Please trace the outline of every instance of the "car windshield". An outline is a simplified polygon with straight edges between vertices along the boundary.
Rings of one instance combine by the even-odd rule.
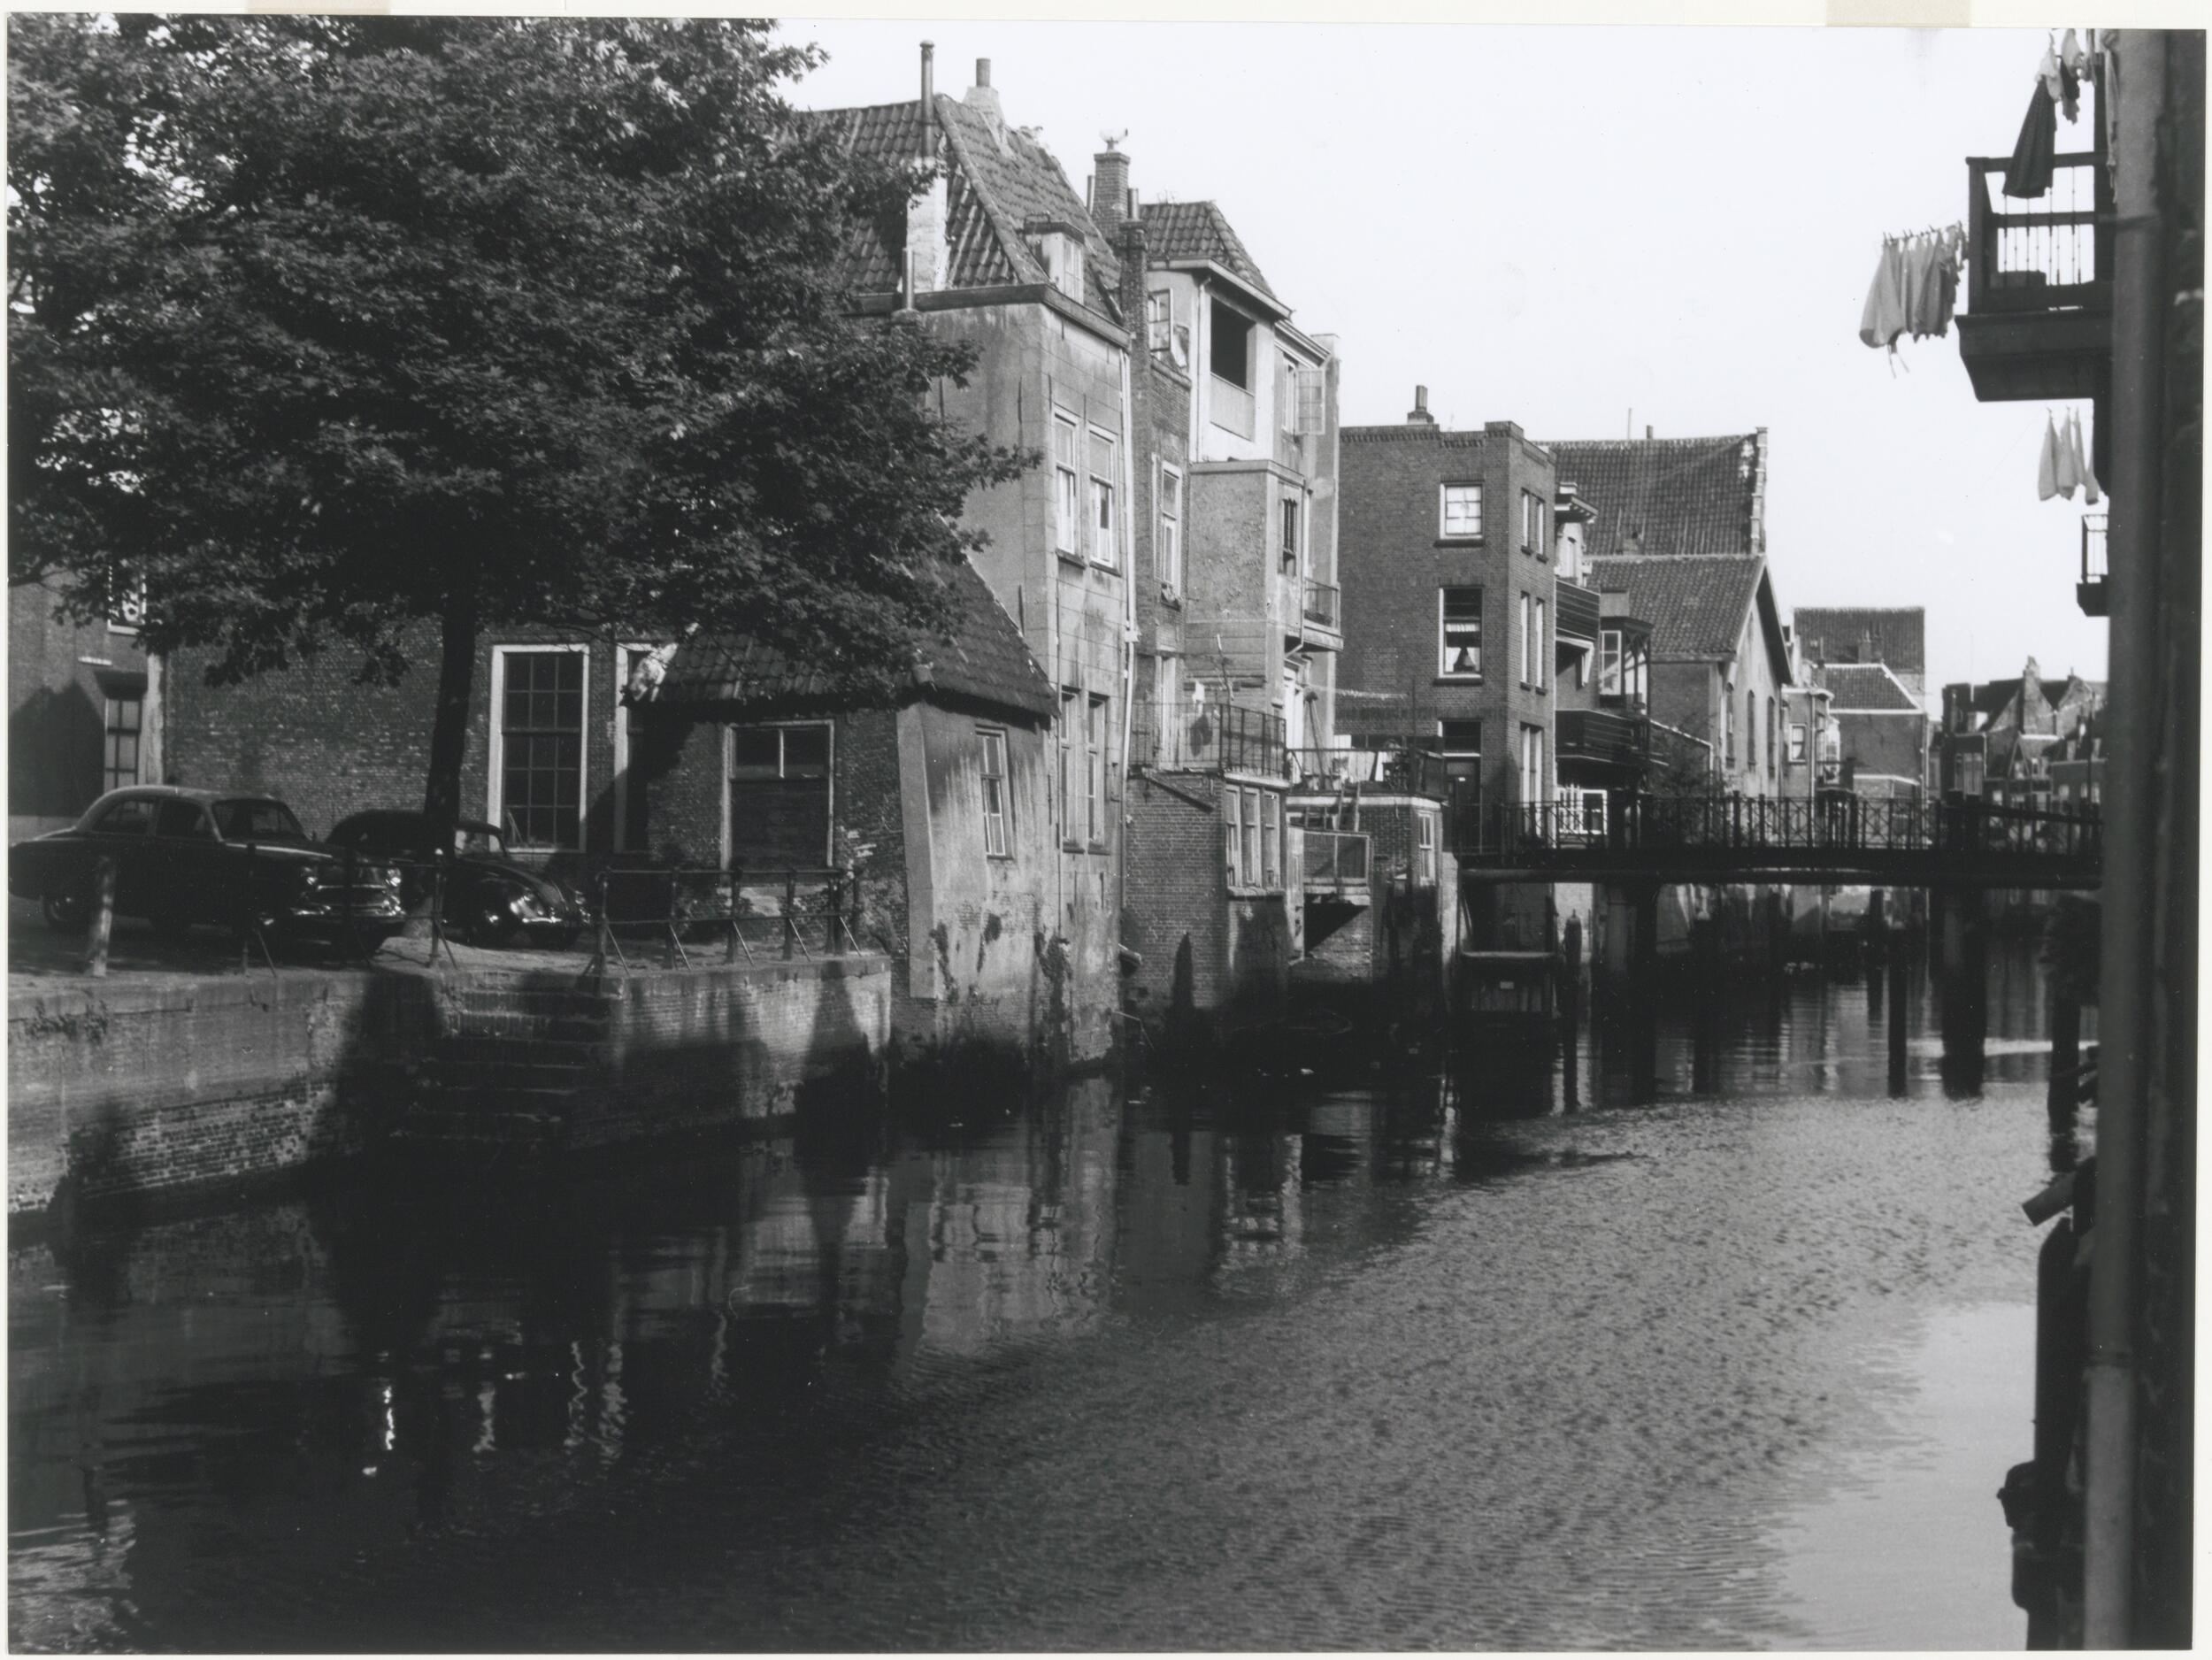
[[[213,809],[219,828],[227,842],[306,842],[310,840],[288,809],[279,802],[250,799],[219,802]]]

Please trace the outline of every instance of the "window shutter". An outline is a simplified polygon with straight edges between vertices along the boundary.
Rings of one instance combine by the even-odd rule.
[[[1295,432],[1301,435],[1322,435],[1325,427],[1325,371],[1318,368],[1301,368],[1296,374],[1297,409]]]

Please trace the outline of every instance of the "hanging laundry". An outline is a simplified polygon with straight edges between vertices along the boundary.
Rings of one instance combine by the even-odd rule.
[[[1895,341],[1907,328],[1901,250],[1894,239],[1886,238],[1881,255],[1863,311],[1859,337],[1868,347],[1894,349]]]
[[[2006,196],[2031,200],[2043,196],[2050,187],[2054,168],[2056,123],[2055,105],[2039,78],[2001,188]]]
[[[2047,49],[2039,62],[2038,76],[2046,95],[2055,104],[2063,97],[2062,65],[2055,44],[2047,44]]]
[[[2070,125],[2078,122],[2079,107],[2079,75],[2069,60],[2062,57],[2059,60],[2061,93],[2060,101],[2062,111]]]
[[[2091,461],[2090,452],[2084,443],[2078,411],[2070,411],[2070,434],[2076,465],[2083,488],[2085,504],[2091,506],[2098,505],[2102,494]]]
[[[1962,226],[1954,225],[1943,235],[1942,250],[1938,267],[1939,285],[1939,319],[1934,333],[1939,336],[1947,334],[1948,324],[1954,315],[1967,233]]]
[[[2070,410],[2069,427],[2056,437],[2054,480],[2058,495],[2070,501],[2080,483],[2079,452],[2072,413]]]
[[[2039,499],[2047,501],[2057,496],[2056,474],[2058,442],[2055,425],[2047,412],[2047,433],[2041,447],[2039,466],[2038,488]]]

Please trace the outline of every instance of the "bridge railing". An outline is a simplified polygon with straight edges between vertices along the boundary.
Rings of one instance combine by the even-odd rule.
[[[1592,814],[1586,803],[1572,797],[1543,803],[1496,803],[1455,818],[1454,850],[1459,858],[1495,864],[1535,861],[1558,852],[1743,851],[1753,865],[1761,855],[1887,851],[1970,856],[2014,855],[2093,861],[2101,854],[2101,824],[2093,806],[2038,811],[1994,805],[1972,797],[1934,802],[1834,796],[1814,800],[1729,796],[1678,797],[1622,795],[1608,814]]]

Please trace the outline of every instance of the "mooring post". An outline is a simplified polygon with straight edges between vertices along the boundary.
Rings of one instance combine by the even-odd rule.
[[[117,878],[117,862],[111,856],[104,856],[96,860],[94,898],[84,972],[95,978],[106,978]]]
[[[2047,1103],[2051,1129],[2055,1134],[2071,1127],[2079,1099],[2079,1054],[2080,1003],[2054,982],[2050,994],[2050,1068]]]
[[[1888,1087],[1890,1096],[1902,1098],[1908,1092],[1908,963],[1893,935],[1887,941],[1887,1027]]]

